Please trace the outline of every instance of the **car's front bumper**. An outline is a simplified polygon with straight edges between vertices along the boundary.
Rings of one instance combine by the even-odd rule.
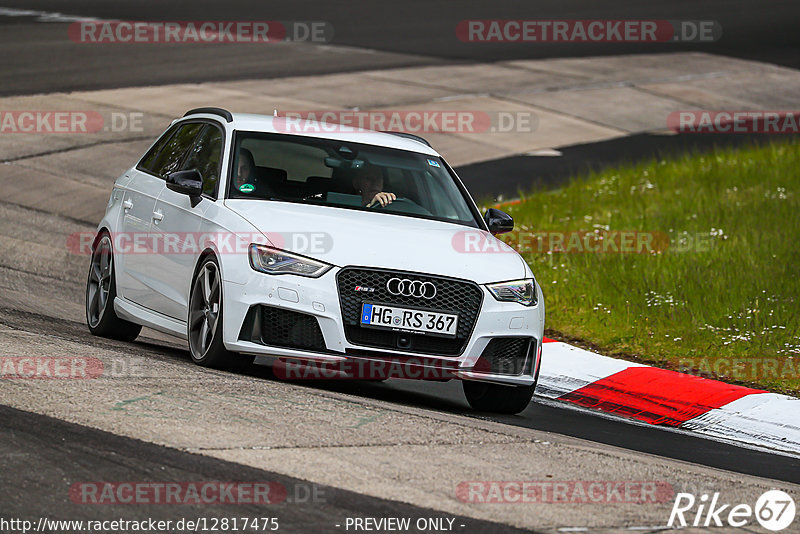
[[[478,314],[463,350],[458,355],[446,355],[362,345],[348,342],[343,320],[337,279],[338,267],[315,279],[288,275],[267,275],[253,271],[246,276],[243,284],[224,279],[223,343],[231,351],[259,356],[258,363],[266,363],[275,358],[335,364],[365,362],[389,362],[402,369],[433,367],[447,370],[450,377],[517,385],[533,384],[540,364],[544,309],[539,288],[539,305],[528,307],[515,303],[499,302],[482,286],[483,297]],[[315,319],[324,340],[324,347],[304,348],[267,345],[266,341],[249,336],[246,320],[251,320],[254,307],[265,306],[304,314]],[[494,372],[478,361],[491,341],[498,338],[530,338],[529,358],[519,373]],[[440,373],[409,373],[408,378],[441,378]]]

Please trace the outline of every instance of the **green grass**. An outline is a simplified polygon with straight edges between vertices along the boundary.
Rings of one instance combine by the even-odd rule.
[[[729,149],[613,169],[574,180],[561,190],[528,194],[520,203],[501,207],[514,217],[519,232],[507,236],[505,240],[521,249],[543,289],[547,308],[546,324],[552,336],[586,341],[602,352],[665,367],[795,395],[800,393],[800,176],[800,143],[791,139],[785,143]],[[544,232],[600,231],[607,230],[647,232],[656,236],[652,252],[639,253],[547,252],[548,246],[531,247],[531,233]]]

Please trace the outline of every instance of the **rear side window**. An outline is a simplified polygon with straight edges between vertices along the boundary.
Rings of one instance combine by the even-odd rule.
[[[180,170],[188,170],[195,169],[199,171],[203,180],[203,193],[215,198],[219,179],[223,144],[223,136],[221,130],[217,127],[209,124],[204,127],[202,131],[197,137],[194,145],[189,152],[185,161]]]
[[[142,167],[152,174],[165,178],[167,175],[180,169],[183,159],[198,133],[205,126],[201,123],[182,124],[178,129],[169,139],[147,167]]]

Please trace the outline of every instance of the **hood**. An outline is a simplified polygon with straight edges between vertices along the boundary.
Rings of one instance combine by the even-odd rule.
[[[480,284],[524,278],[527,270],[523,260],[513,249],[486,231],[455,224],[382,213],[272,201],[236,200],[225,200],[227,207],[245,219],[265,235],[273,246],[339,266],[366,266],[435,274],[471,280]]]

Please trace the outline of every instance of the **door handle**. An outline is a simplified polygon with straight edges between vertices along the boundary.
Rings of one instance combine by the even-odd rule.
[[[160,222],[163,218],[164,217],[162,212],[160,211],[154,211],[152,216],[153,220],[157,223]]]
[[[125,199],[122,204],[123,209],[127,211],[128,210],[132,209],[133,205],[132,201],[129,199]]]

